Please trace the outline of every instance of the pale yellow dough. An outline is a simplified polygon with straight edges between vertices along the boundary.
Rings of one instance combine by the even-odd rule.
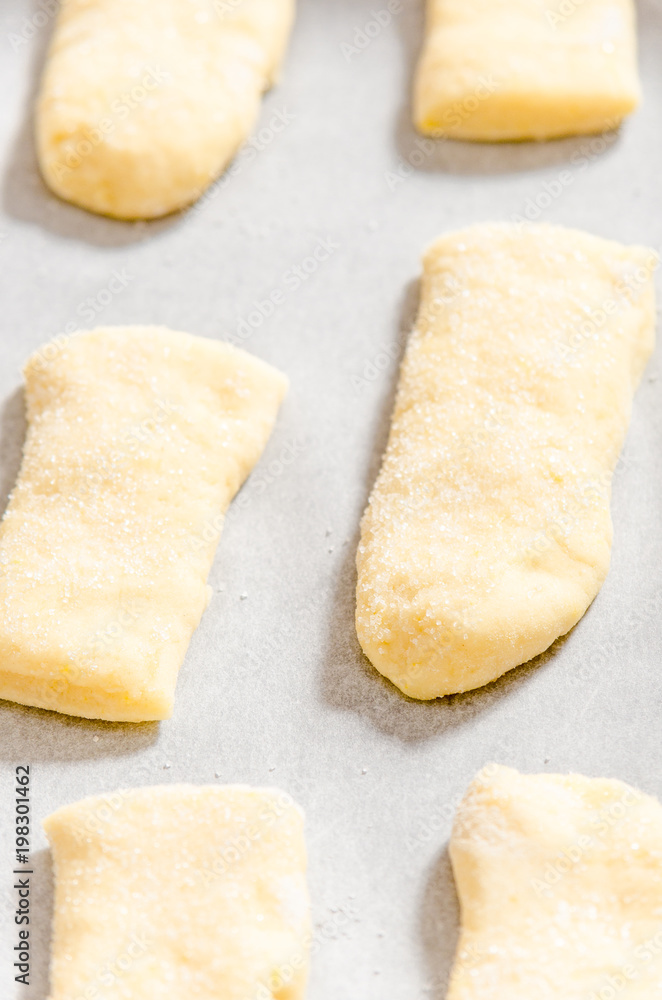
[[[191,637],[212,594],[206,581],[222,526],[222,514],[259,457],[270,434],[286,385],[285,377],[265,363],[229,345],[157,327],[101,328],[55,341],[32,356],[25,369],[28,429],[21,472],[0,528],[0,698],[85,717],[119,721],[159,720],[171,715],[177,674]]]
[[[426,134],[476,141],[535,140],[614,129],[638,104],[640,97],[636,50],[635,6],[633,0],[428,0],[427,33],[415,83],[414,116],[417,127]]]
[[[358,555],[357,630],[362,647],[376,668],[413,698],[428,699],[481,686],[538,654],[578,621],[600,588],[608,569],[612,531],[609,507],[611,476],[628,426],[632,396],[654,342],[654,251],[621,245],[560,227],[487,223],[445,236],[432,245],[425,256],[420,312],[405,355],[386,454],[364,518]]]
[[[272,83],[283,56],[294,14],[294,0],[63,0],[42,81],[37,110],[37,144],[42,173],[48,185],[58,196],[94,212],[126,219],[159,217],[194,202],[230,161],[249,134],[257,118],[262,92]]]
[[[461,906],[461,934],[447,1000],[615,1000],[652,1000],[662,992],[662,808],[658,801],[618,781],[571,775],[524,775],[505,767],[490,764],[476,778],[459,807],[450,844],[450,854]]]
[[[306,859],[302,813],[287,794],[273,789],[254,789],[243,786],[207,787],[176,785],[128,790],[90,798],[58,810],[43,823],[53,852],[55,887],[50,1000],[301,1000],[304,994],[310,938],[309,904],[305,877]]]

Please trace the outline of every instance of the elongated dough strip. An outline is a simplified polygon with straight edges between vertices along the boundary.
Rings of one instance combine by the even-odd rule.
[[[157,327],[99,328],[47,346],[30,358],[25,371],[29,427],[21,470],[0,530],[0,697],[74,715],[118,721],[160,720],[171,715],[177,672],[212,591],[205,585],[227,506],[259,457],[270,434],[287,383],[283,376],[265,363],[228,345]]]
[[[629,1000],[651,1000],[659,994],[662,977],[662,806],[656,800],[619,781],[557,774],[524,775],[505,767],[490,764],[475,778],[458,810],[450,844],[450,854],[461,906],[462,929],[447,1000],[612,1000],[621,995]]]
[[[57,195],[93,212],[129,219],[159,217],[192,203],[223,170],[250,133],[259,112],[261,93],[271,84],[281,62],[294,15],[294,0],[63,0],[42,81],[37,111],[37,142],[41,169],[46,182]]]
[[[637,106],[640,98],[636,51],[635,7],[633,0],[487,0],[428,0],[428,19],[425,45],[417,73],[414,116],[417,127],[426,134],[476,141],[547,139],[565,135],[599,132],[614,128]]]
[[[609,507],[611,477],[628,426],[633,392],[653,346],[655,313],[652,274],[658,260],[654,251],[621,245],[557,226],[480,225],[442,237],[426,253],[419,318],[405,355],[386,454],[364,518],[358,555],[357,630],[363,649],[376,667],[411,697],[426,699],[480,687],[545,649],[579,620],[600,588],[608,569],[612,531]]]
[[[203,787],[176,785],[128,790],[90,798],[58,810],[43,823],[52,848],[55,872],[55,911],[53,929],[50,1000],[125,1000],[301,1000],[304,992],[311,939],[302,813],[289,796],[274,789],[255,789],[243,786]]]

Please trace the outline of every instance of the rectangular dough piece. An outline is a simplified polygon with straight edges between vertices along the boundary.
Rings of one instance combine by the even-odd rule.
[[[87,799],[60,809],[44,821],[54,860],[55,896],[49,1000],[301,1000],[305,987],[311,938],[302,812],[288,795],[275,789],[173,785],[122,791]]]
[[[62,0],[42,79],[36,114],[36,139],[43,178],[55,194],[90,211],[126,219],[158,217],[180,209],[196,200],[224,169],[248,137],[259,115],[261,97],[277,75],[293,22],[295,0]]]
[[[576,231],[545,225],[525,227],[507,223],[479,225],[441,237],[425,255],[420,312],[405,353],[386,454],[363,520],[358,556],[357,631],[362,647],[374,666],[412,698],[428,699],[477,688],[544,651],[577,623],[599,590],[608,570],[612,533],[609,505],[612,473],[627,430],[634,391],[654,343],[655,306],[652,276],[658,260],[655,251],[625,246]]]
[[[461,908],[461,932],[447,1000],[637,1000],[652,1000],[662,994],[662,807],[658,801],[619,781],[558,774],[525,775],[493,763],[478,774],[458,809],[450,843],[450,855]]]
[[[428,135],[475,141],[539,140],[613,130],[637,105],[640,98],[636,49],[635,5],[631,0],[471,0],[428,0],[427,33],[415,83],[414,116],[417,129]]]
[[[172,712],[177,674],[192,635],[212,594],[206,583],[227,506],[264,450],[287,385],[285,377],[267,364],[229,345],[157,327],[116,327],[83,332],[45,346],[28,361],[25,370],[28,428],[21,471],[0,528],[0,698],[74,715],[116,721],[147,721],[167,718]]]

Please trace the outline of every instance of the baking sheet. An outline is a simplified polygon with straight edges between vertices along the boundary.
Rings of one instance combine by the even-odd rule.
[[[354,558],[359,519],[383,449],[402,344],[416,308],[420,254],[440,232],[477,221],[523,215],[542,205],[540,217],[620,240],[662,246],[660,177],[662,168],[662,2],[639,2],[644,105],[617,136],[503,147],[442,143],[422,146],[409,122],[409,82],[422,37],[422,3],[406,0],[388,25],[367,27],[384,0],[299,0],[299,15],[281,83],[264,101],[257,155],[241,157],[239,171],[193,211],[148,225],[119,223],[89,215],[50,196],[39,179],[31,137],[30,103],[52,24],[49,0],[2,0],[0,7],[1,308],[0,315],[0,484],[3,498],[15,479],[23,432],[20,366],[31,351],[58,332],[99,323],[160,323],[214,338],[231,338],[288,373],[292,387],[262,461],[245,488],[247,503],[229,515],[211,576],[214,598],[190,647],[179,681],[174,717],[162,724],[110,725],[0,703],[0,996],[38,1000],[46,998],[52,874],[39,820],[63,803],[118,787],[182,781],[279,785],[305,807],[316,939],[308,1000],[442,1000],[457,934],[457,907],[446,851],[453,810],[473,774],[490,759],[531,771],[573,771],[618,777],[662,796],[660,724],[662,572],[662,413],[659,351],[644,376],[613,491],[614,545],[610,576],[584,620],[548,653],[482,690],[428,704],[410,702],[372,669],[361,653],[353,629]],[[13,768],[28,763],[32,769],[34,842],[32,986],[13,983]],[[323,240],[327,259],[297,287],[292,276]],[[276,289],[284,301],[265,318],[259,308]],[[106,292],[115,271],[125,279],[118,294]],[[270,126],[276,113],[288,121],[279,133]],[[555,185],[564,170],[572,181]]]

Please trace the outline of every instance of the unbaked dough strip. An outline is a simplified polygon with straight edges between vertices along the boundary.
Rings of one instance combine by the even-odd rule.
[[[656,800],[619,781],[557,774],[524,775],[503,766],[489,765],[475,778],[458,810],[450,843],[450,855],[461,907],[461,933],[447,1000],[612,1000],[621,995],[629,1000],[652,1000],[662,989],[662,805]]]
[[[223,170],[250,133],[259,113],[261,93],[273,82],[284,53],[294,15],[294,0],[63,0],[42,81],[37,110],[37,144],[41,171],[48,186],[60,197],[91,211],[124,219],[152,218],[168,214],[195,201]]]
[[[539,140],[574,134],[601,132],[613,129],[637,106],[640,98],[636,50],[635,6],[633,0],[489,0],[428,0],[427,30],[425,44],[417,72],[414,115],[417,128],[429,135],[474,141]]]
[[[653,346],[655,313],[652,275],[658,255],[642,247],[628,247],[560,227],[484,224],[444,236],[425,255],[420,313],[405,354],[386,455],[364,517],[358,554],[357,630],[363,649],[377,669],[413,698],[428,699],[479,687],[538,654],[575,625],[597,593],[608,570],[612,532],[609,508],[611,478],[628,426],[633,393]]]
[[[305,878],[306,860],[302,812],[283,791],[235,786],[216,787],[173,785],[114,792],[65,806],[47,818],[44,824],[52,850],[55,874],[55,899],[49,1000],[124,1000],[301,1000],[304,994],[311,937],[308,896]]]
[[[285,377],[263,362],[229,345],[157,327],[116,327],[83,332],[40,349],[28,362],[25,371],[29,428],[19,477],[0,528],[0,697],[69,714],[116,721],[158,720],[171,715],[177,674],[192,635],[212,594],[206,581],[222,525],[222,515],[260,455],[270,435],[286,385]]]

